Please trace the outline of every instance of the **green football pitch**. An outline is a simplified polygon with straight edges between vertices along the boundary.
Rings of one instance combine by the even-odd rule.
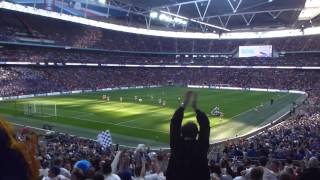
[[[183,99],[184,93],[189,90],[197,92],[199,97],[198,103],[198,107],[209,115],[211,130],[211,140],[212,142],[245,134],[258,128],[278,118],[290,109],[292,102],[301,102],[304,97],[299,94],[260,92],[229,90],[199,89],[194,89],[179,87],[162,87],[160,88],[155,88],[135,89],[65,95],[60,96],[40,97],[11,101],[6,101],[0,102],[0,113],[8,120],[15,123],[40,127],[44,124],[52,125],[54,130],[60,131],[81,136],[95,139],[98,133],[104,130],[110,130],[113,138],[113,142],[126,145],[134,145],[143,143],[158,147],[167,146],[169,139],[169,125],[171,117],[175,110],[179,105],[179,98]],[[47,108],[52,112],[56,106],[56,116],[45,116],[42,114],[25,115],[25,107],[31,104],[36,104],[38,109]],[[214,106],[219,106],[224,115],[223,117],[214,117],[209,114]],[[195,116],[190,107],[185,110],[184,122],[191,120],[195,121]],[[109,102],[102,100],[104,93],[111,98]],[[166,102],[165,106],[159,105],[159,99]],[[142,103],[134,100],[135,96],[142,99]],[[270,99],[274,99],[274,104],[270,105]],[[122,96],[123,102],[119,101]]]

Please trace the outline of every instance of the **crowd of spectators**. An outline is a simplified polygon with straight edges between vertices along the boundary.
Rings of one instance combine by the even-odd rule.
[[[299,114],[298,116],[292,117],[281,123],[276,126],[269,128],[268,130],[248,139],[242,140],[236,143],[226,144],[223,149],[224,153],[228,154],[228,157],[233,158],[237,157],[240,158],[244,156],[250,158],[264,156],[275,159],[285,159],[302,160],[305,158],[309,158],[313,156],[318,156],[320,155],[318,150],[319,146],[319,139],[318,135],[319,125],[319,114],[307,113],[305,114]],[[219,159],[219,155],[215,154],[217,159]]]
[[[25,42],[27,38],[32,38],[27,42],[36,43],[41,43],[45,42],[57,45],[69,46],[83,48],[94,48],[114,50],[135,51],[170,52],[198,52],[211,53],[215,52],[222,53],[234,53],[240,45],[272,45],[274,51],[278,52],[285,51],[304,51],[319,50],[319,40],[320,36],[311,36],[293,37],[266,39],[236,40],[238,39],[226,40],[211,40],[189,39],[169,38],[149,36],[106,30],[99,28],[72,23],[28,14],[23,14],[16,12],[1,10],[0,13],[0,40],[8,41]],[[51,42],[45,41],[42,40],[48,40]]]
[[[189,55],[187,57],[184,55],[163,55],[137,54],[95,51],[67,49],[46,48],[22,46],[5,46],[1,48],[0,55],[0,60],[3,61],[46,62],[64,63],[68,62],[79,63],[98,63],[121,64],[146,64],[169,65],[175,64],[184,65],[205,65],[228,66],[319,66],[320,64],[319,56],[316,54],[297,54],[280,57],[260,58],[250,58],[220,57],[214,56],[214,57],[199,55],[195,56]]]
[[[287,69],[230,69],[226,68],[222,69],[202,68],[151,68],[137,67],[139,68],[127,67],[38,67],[6,66],[0,68],[1,73],[0,78],[0,96],[6,96],[64,91],[108,88],[117,87],[124,87],[156,85],[167,85],[171,84],[180,85],[206,85],[246,87],[298,90],[313,91],[319,91],[320,83],[320,75],[317,70]]]

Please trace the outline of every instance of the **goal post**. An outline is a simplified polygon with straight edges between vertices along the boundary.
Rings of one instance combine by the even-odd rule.
[[[48,117],[56,117],[57,115],[57,105],[55,104],[36,103],[26,103],[28,104],[24,104],[24,114],[27,115],[33,116]]]

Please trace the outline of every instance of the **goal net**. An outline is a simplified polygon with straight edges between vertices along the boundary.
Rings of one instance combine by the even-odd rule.
[[[56,104],[52,104],[34,103],[29,103],[24,105],[24,114],[27,115],[33,116],[48,117],[52,117],[57,116],[57,109]]]

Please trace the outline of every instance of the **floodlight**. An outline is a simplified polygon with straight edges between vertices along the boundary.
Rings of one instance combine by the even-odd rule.
[[[158,17],[158,12],[154,11],[151,11],[150,14],[150,18],[154,19]]]
[[[172,22],[173,20],[171,17],[165,14],[160,14],[159,16],[159,20],[162,21],[168,22]]]
[[[185,25],[187,24],[187,21],[177,17],[176,16],[173,20],[175,23]]]

